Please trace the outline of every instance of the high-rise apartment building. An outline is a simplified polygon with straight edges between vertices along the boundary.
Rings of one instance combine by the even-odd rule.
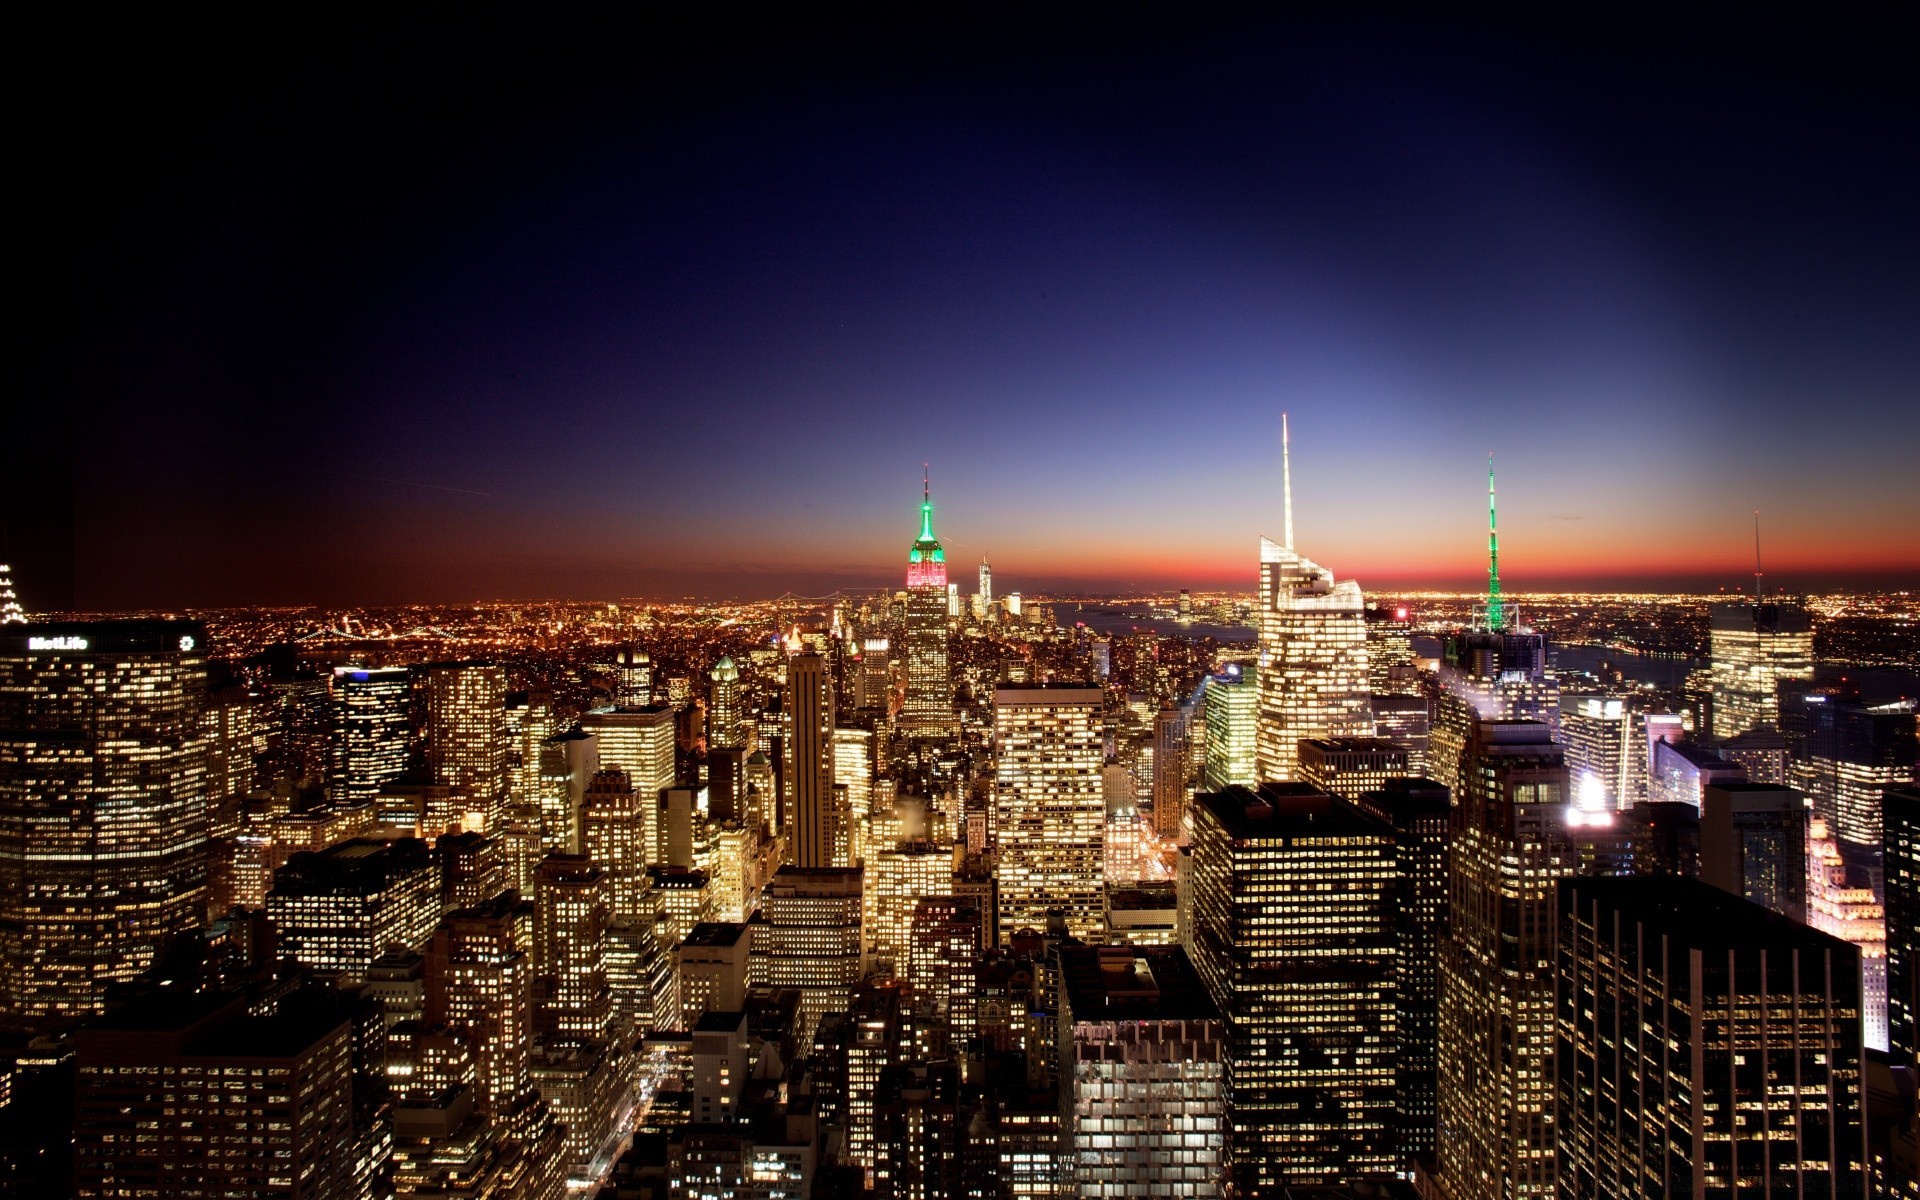
[[[206,914],[208,816],[207,743],[202,711],[206,687],[205,633],[199,624],[177,620],[47,624],[7,622],[0,631],[0,1006],[22,1016],[77,1015],[99,1010],[108,987],[144,973],[169,937],[197,928]]]
[[[797,988],[802,996],[796,1034],[802,1044],[809,1044],[822,1015],[845,1008],[853,986],[862,977],[862,872],[860,868],[782,866],[765,888],[751,952],[754,983],[777,988]]]
[[[1088,1197],[1219,1197],[1224,1181],[1227,1124],[1226,1073],[1228,1038],[1224,1020],[1179,946],[1063,947],[1060,952],[1060,1041],[1063,1130],[1073,1172],[1066,1194]]]
[[[1046,930],[1050,911],[1063,911],[1071,934],[1091,941],[1102,926],[1102,873],[1106,806],[1102,787],[1101,688],[1064,684],[1000,685],[995,692],[995,826],[999,849],[997,872],[1000,928],[1005,938],[1022,929]]]
[[[1705,788],[1699,823],[1700,878],[1707,883],[1800,922],[1807,920],[1808,849],[1808,814],[1803,795],[1792,788],[1744,782],[1723,782]]]
[[[1188,725],[1183,712],[1176,708],[1164,708],[1155,713],[1153,726],[1154,752],[1152,769],[1153,827],[1155,835],[1165,841],[1179,838],[1190,792],[1187,785],[1189,765],[1189,746]]]
[[[1583,865],[1563,750],[1552,742],[1548,726],[1532,720],[1483,720],[1474,722],[1459,771],[1466,784],[1452,811],[1447,941],[1442,952],[1438,1040],[1439,1171],[1449,1200],[1513,1200],[1554,1194],[1554,881],[1580,872]]]
[[[329,792],[345,805],[371,800],[383,786],[406,769],[410,734],[407,712],[410,673],[404,668],[367,668],[335,667],[331,677],[332,726],[329,742]]]
[[[788,772],[792,801],[787,832],[789,860],[801,867],[848,866],[846,816],[839,811],[834,789],[834,698],[831,677],[826,658],[813,652],[794,655],[788,662],[787,709],[793,720]]]
[[[1398,1168],[1395,1074],[1396,832],[1353,805],[1301,783],[1264,783],[1256,790],[1237,788],[1197,796],[1193,807],[1189,949],[1194,967],[1226,1019],[1231,1044],[1227,1071],[1230,1181],[1236,1195],[1269,1195],[1284,1186],[1334,1185],[1390,1175]]]
[[[319,850],[294,853],[276,873],[266,904],[268,917],[277,932],[279,951],[320,974],[356,982],[364,980],[372,963],[391,947],[402,947],[414,953],[424,952],[442,913],[441,872],[426,843],[413,837],[389,841],[373,838],[356,838]]]
[[[903,974],[910,986],[917,1010],[947,1028],[951,1045],[964,1046],[976,1031],[978,1006],[977,984],[982,948],[982,914],[975,905],[952,895],[927,895],[916,902],[910,928],[910,950]]]
[[[1730,739],[1756,726],[1780,724],[1779,686],[1783,681],[1813,678],[1813,631],[1810,616],[1805,608],[1784,602],[1723,604],[1714,610],[1710,619],[1710,650],[1712,690],[1712,734],[1719,739]]]
[[[1424,778],[1389,779],[1380,790],[1365,792],[1354,799],[1357,808],[1394,829],[1396,848],[1396,879],[1393,893],[1396,1097],[1396,1114],[1399,1131],[1398,1156],[1403,1168],[1417,1156],[1430,1155],[1435,1148],[1437,1129],[1437,1055],[1441,952],[1447,936],[1447,865],[1451,799],[1446,789]]]
[[[1559,1200],[1603,1197],[1864,1196],[1866,1186],[1858,958],[1852,946],[1703,883],[1679,878],[1566,879],[1557,898],[1556,1122]]]
[[[1259,692],[1256,667],[1252,664],[1227,663],[1223,671],[1206,679],[1203,703],[1205,736],[1200,788],[1215,791],[1236,785],[1251,786],[1258,782],[1258,748]]]
[[[435,664],[426,669],[427,699],[426,754],[436,783],[466,790],[472,809],[463,820],[467,829],[497,834],[504,820],[508,793],[508,749],[505,670],[492,663]]]
[[[953,690],[948,650],[948,616],[947,573],[944,550],[934,534],[929,491],[923,495],[921,530],[908,555],[906,623],[906,695],[899,722],[910,734],[937,736],[950,733],[954,727]]]
[[[978,572],[978,594],[982,609],[990,614],[993,604],[993,592],[991,568],[983,555]]]
[[[1363,793],[1382,789],[1391,780],[1408,776],[1408,755],[1405,749],[1390,740],[1371,737],[1305,739],[1298,748],[1298,780],[1330,794],[1353,800]]]

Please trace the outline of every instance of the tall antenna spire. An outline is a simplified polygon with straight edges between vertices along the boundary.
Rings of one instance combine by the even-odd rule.
[[[1489,544],[1489,579],[1487,617],[1489,630],[1497,632],[1504,627],[1504,615],[1498,569],[1498,553],[1493,454],[1490,450],[1488,458]]]
[[[1755,600],[1757,605],[1762,602],[1762,580],[1760,530],[1760,516],[1759,511],[1755,509],[1754,514],[1755,566],[1754,576],[1755,582]]]
[[[1284,504],[1284,545],[1287,550],[1292,551],[1294,546],[1290,464],[1290,444],[1287,413],[1283,412],[1283,482]]]
[[[927,463],[923,463],[923,485],[922,526],[919,538],[920,542],[931,542],[935,540],[932,525],[932,515],[933,509],[930,498],[930,471]]]

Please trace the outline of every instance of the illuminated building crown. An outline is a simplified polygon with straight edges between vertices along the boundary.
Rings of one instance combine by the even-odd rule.
[[[945,588],[947,583],[944,551],[933,530],[932,521],[933,508],[930,498],[930,482],[923,481],[923,502],[921,506],[921,531],[910,549],[907,588]]]

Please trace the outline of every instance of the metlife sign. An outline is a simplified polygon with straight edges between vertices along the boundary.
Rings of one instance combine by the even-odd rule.
[[[181,655],[203,653],[206,644],[204,627],[197,621],[137,619],[121,621],[80,622],[51,622],[0,626],[0,655],[25,655],[29,656],[143,654]]]

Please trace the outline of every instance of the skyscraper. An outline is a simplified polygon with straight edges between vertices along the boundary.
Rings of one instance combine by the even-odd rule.
[[[370,801],[382,786],[405,771],[408,756],[409,726],[407,715],[409,672],[404,668],[369,669],[345,667],[334,669],[331,679],[333,719],[329,745],[329,792],[345,805]]]
[[[1807,857],[1808,815],[1802,794],[1791,788],[1744,782],[1723,782],[1706,787],[1700,815],[1700,878],[1707,883],[1797,921],[1807,920],[1808,861]]]
[[[831,678],[825,658],[812,652],[795,655],[788,662],[787,706],[793,721],[789,775],[793,800],[788,831],[790,861],[801,867],[847,866],[845,815],[839,812],[834,789],[834,700]]]
[[[1892,789],[1883,797],[1884,907],[1888,949],[1887,960],[1889,1033],[1889,1046],[1897,1061],[1904,1061],[1912,1070],[1920,1070],[1920,789]]]
[[[1664,877],[1565,880],[1558,894],[1556,1120],[1559,1200],[1595,1197],[1864,1196],[1866,1151],[1857,955],[1847,944],[1698,881]]]
[[[1000,856],[998,864],[999,922],[1003,938],[1024,929],[1045,930],[1050,910],[1063,910],[1071,934],[1092,941],[1102,926],[1102,873],[1106,808],[1102,784],[1103,759],[1099,715],[1104,693],[1098,687],[1064,684],[1002,685],[995,690],[996,828]]]
[[[947,572],[944,551],[933,532],[930,490],[923,492],[921,531],[910,549],[907,579],[906,647],[906,695],[900,718],[902,727],[913,735],[938,736],[951,732],[954,726],[953,691],[947,644],[948,630]]]
[[[1862,1002],[1865,1044],[1871,1049],[1886,1050],[1889,1045],[1888,978],[1887,974],[1888,932],[1884,906],[1875,893],[1870,868],[1847,860],[1822,818],[1813,817],[1808,824],[1808,857],[1807,924],[1850,943],[1859,950],[1863,985]]]
[[[296,853],[277,871],[265,907],[277,934],[280,952],[321,974],[360,982],[376,958],[395,945],[416,953],[424,951],[442,913],[441,873],[426,844],[415,837],[388,841],[359,837],[320,850]]]
[[[613,665],[612,700],[615,707],[638,708],[653,704],[653,666],[649,653],[637,644],[623,647],[616,652]]]
[[[990,566],[983,555],[979,568],[978,577],[978,592],[983,610],[990,613],[992,609],[993,600],[992,576]]]
[[[533,1030],[532,993],[534,963],[521,945],[522,903],[517,894],[502,894],[478,905],[451,911],[433,937],[427,957],[426,1020],[456,1030],[467,1042],[476,1063],[476,1109],[502,1123],[532,1099],[529,1069]]]
[[[45,624],[5,623],[0,638],[0,1003],[17,1015],[40,1016],[98,1011],[108,986],[145,972],[168,937],[199,927],[206,913],[207,743],[202,711],[206,688],[205,633],[199,624],[180,620]]]
[[[1399,1130],[1398,1156],[1403,1168],[1416,1157],[1433,1153],[1437,1130],[1436,1067],[1440,981],[1439,960],[1447,935],[1447,859],[1451,801],[1446,789],[1424,778],[1389,779],[1381,789],[1360,794],[1355,806],[1394,829],[1396,845],[1396,879],[1393,893],[1396,1097],[1396,1113]]]
[[[1187,784],[1189,757],[1189,741],[1186,719],[1180,709],[1164,708],[1155,713],[1153,728],[1154,750],[1152,773],[1153,795],[1153,824],[1155,836],[1165,840],[1179,838],[1189,795]]]
[[[1554,1185],[1553,1096],[1555,880],[1581,871],[1563,752],[1542,723],[1526,720],[1481,720],[1473,723],[1460,773],[1467,784],[1452,812],[1447,945],[1443,948],[1438,1043],[1439,1171],[1450,1200],[1515,1200],[1552,1195]]]
[[[709,750],[744,748],[745,741],[742,735],[742,718],[739,670],[730,657],[723,655],[709,673],[709,691],[707,715],[707,742]]]
[[[0,562],[0,624],[19,624],[26,623],[27,617],[15,594],[9,565]],[[986,567],[983,561],[983,574]]]
[[[1370,737],[1310,738],[1299,745],[1298,779],[1330,794],[1354,801],[1361,793],[1383,789],[1391,779],[1405,778],[1408,774],[1408,752],[1389,740]]]
[[[1427,759],[1427,775],[1460,796],[1466,787],[1461,761],[1476,720],[1530,720],[1545,723],[1554,739],[1559,737],[1559,690],[1551,670],[1545,636],[1521,624],[1502,594],[1499,576],[1493,466],[1490,455],[1488,467],[1489,530],[1488,594],[1478,626],[1459,630],[1444,638]]]
[[[1336,581],[1332,572],[1293,551],[1289,494],[1286,544],[1261,539],[1258,621],[1259,639],[1259,691],[1258,755],[1260,776],[1266,780],[1294,780],[1299,740],[1329,736],[1368,736],[1372,735],[1364,597],[1353,580]]]
[[[1572,784],[1576,788],[1599,786],[1608,807],[1623,808],[1640,800],[1636,785],[1645,777],[1634,769],[1644,758],[1627,697],[1602,694],[1562,694],[1560,701],[1560,728]]]
[[[663,791],[677,781],[674,709],[662,703],[635,708],[594,709],[581,717],[579,729],[596,739],[595,764],[589,768],[581,761],[572,768],[576,802],[584,798],[584,788],[595,770],[616,766],[626,771],[648,825],[648,862],[665,861],[655,820],[651,817]]]
[[[612,914],[614,921],[651,921],[653,906],[648,895],[648,867],[652,864],[648,843],[648,813],[654,806],[652,802],[643,803],[624,769],[609,767],[596,772],[586,790],[581,815],[583,854],[607,874]]]
[[[1063,1128],[1072,1164],[1071,1194],[1086,1196],[1218,1197],[1223,1180],[1227,1121],[1225,1075],[1229,1039],[1221,1016],[1180,947],[1063,947],[1060,953],[1061,988],[1060,1028]]]
[[[862,975],[862,872],[860,868],[804,867],[782,866],[765,888],[751,949],[752,983],[778,988],[796,988],[802,993],[796,1036],[801,1044],[810,1044],[822,1015],[846,1008],[852,987]]]
[[[508,788],[506,702],[506,676],[503,667],[490,663],[433,664],[426,670],[427,694],[426,750],[436,783],[466,789],[472,808],[466,819],[466,828],[497,834],[504,819]]]
[[[1235,785],[1250,786],[1258,782],[1258,755],[1257,748],[1259,701],[1256,666],[1228,663],[1222,672],[1206,679],[1203,706],[1205,718],[1204,760],[1201,775],[1201,789],[1216,791]]]
[[[1755,602],[1717,606],[1710,617],[1710,648],[1712,691],[1712,734],[1719,739],[1729,739],[1760,725],[1780,725],[1779,686],[1783,681],[1813,678],[1813,630],[1808,612],[1800,606],[1781,602],[1767,603],[1757,598]]]
[[[607,980],[606,933],[611,917],[606,872],[584,856],[548,855],[536,871],[537,927],[536,955],[539,972],[551,981],[551,1001],[542,1022],[564,1035],[599,1041],[608,1037],[612,1013]]]
[[[1194,801],[1189,942],[1193,965],[1227,1021],[1231,1045],[1228,1067],[1229,1173],[1236,1195],[1268,1195],[1282,1186],[1331,1185],[1390,1175],[1396,1168],[1394,959],[1395,833],[1347,802],[1296,781],[1202,794]]]
[[[1916,701],[1909,699],[1871,705],[1848,699],[1817,697],[1817,693],[1808,695],[1801,705],[1805,734],[1803,753],[1792,767],[1793,782],[1811,796],[1814,811],[1852,852],[1870,857],[1879,849],[1881,797],[1887,790],[1915,783],[1920,741],[1916,741]]]

